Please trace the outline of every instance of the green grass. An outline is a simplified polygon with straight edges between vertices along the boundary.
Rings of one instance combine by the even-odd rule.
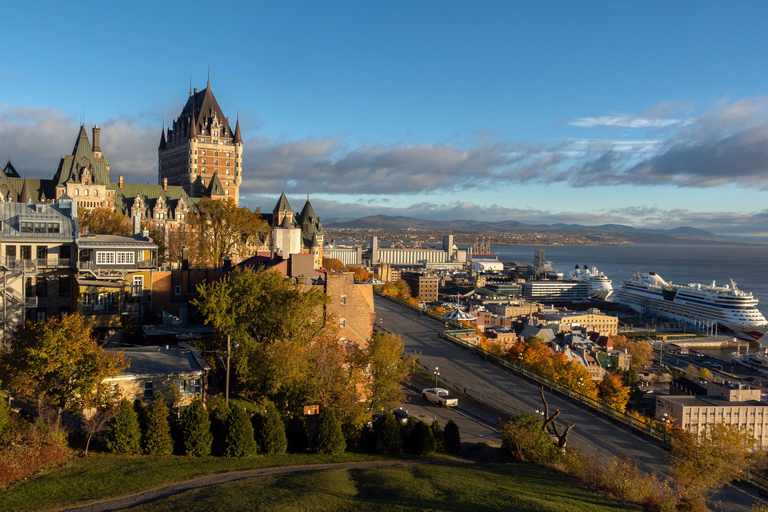
[[[26,481],[13,484],[0,495],[0,511],[40,511],[78,506],[92,501],[119,497],[203,476],[244,470],[283,466],[337,462],[347,462],[377,460],[382,458],[370,455],[346,453],[335,458],[317,455],[285,455],[273,456],[267,455],[243,459],[231,459],[220,457],[193,458],[189,457],[133,456],[102,454],[92,454],[85,458],[74,458],[62,467],[45,470]]]
[[[280,511],[313,510],[323,511],[398,510],[492,511],[507,510],[538,512],[543,511],[625,511],[627,506],[585,489],[576,480],[546,468],[529,464],[493,464],[481,466],[432,464],[416,466],[404,466],[357,470],[332,470],[252,479],[193,491],[131,509],[137,512],[205,511],[214,510],[241,511],[259,510]]]

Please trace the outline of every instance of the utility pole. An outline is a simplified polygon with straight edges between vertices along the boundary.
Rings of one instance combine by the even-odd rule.
[[[227,335],[227,351],[226,372],[225,395],[225,402],[228,407],[229,392],[230,370],[231,346],[231,339],[230,335]]]

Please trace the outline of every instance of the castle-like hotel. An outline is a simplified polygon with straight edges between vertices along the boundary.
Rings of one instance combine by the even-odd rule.
[[[219,200],[230,200],[239,205],[239,191],[243,178],[243,142],[238,118],[233,131],[228,118],[223,113],[208,83],[202,91],[190,90],[189,97],[178,118],[161,133],[158,149],[158,185],[125,183],[121,173],[117,182],[112,180],[109,161],[101,149],[101,130],[97,125],[92,128],[92,146],[85,127],[81,125],[72,152],[62,158],[52,180],[21,177],[9,160],[0,176],[0,201],[43,204],[69,199],[76,201],[79,209],[106,208],[131,218],[136,226],[143,221],[156,228],[175,229],[182,224],[200,199],[206,197]],[[299,216],[295,215],[283,192],[271,215],[263,215],[273,230],[270,239],[263,248],[284,255],[306,253],[315,254],[315,267],[319,268],[322,260],[323,232],[321,223],[308,199]]]

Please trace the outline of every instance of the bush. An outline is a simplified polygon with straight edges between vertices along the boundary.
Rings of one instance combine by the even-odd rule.
[[[403,449],[403,441],[399,426],[396,420],[391,412],[384,412],[375,426],[376,437],[374,449],[376,453],[392,456],[397,456],[401,454]]]
[[[246,457],[251,456],[257,453],[257,445],[254,436],[254,430],[250,419],[245,409],[238,407],[232,410],[228,417],[227,426],[227,433],[225,441],[225,453],[227,457]]]
[[[170,455],[173,451],[173,441],[168,420],[168,410],[165,404],[163,393],[158,393],[153,402],[149,412],[147,429],[145,439],[144,450],[146,454],[153,455]]]
[[[48,435],[40,429],[14,417],[11,421],[11,432],[12,442],[10,442],[0,450],[0,490],[5,489],[8,484],[25,479],[45,468],[56,466],[64,462],[70,454],[65,445],[50,439]]]
[[[0,392],[0,445],[5,443],[9,437],[10,429],[10,410],[8,406],[6,398]]]
[[[316,442],[316,449],[318,453],[329,455],[338,455],[344,452],[346,448],[346,442],[340,425],[333,410],[325,410],[320,421]]]
[[[204,456],[211,454],[212,443],[213,437],[211,433],[211,424],[208,413],[205,408],[201,399],[197,398],[184,410],[182,422],[182,433],[184,452],[185,455]]]
[[[255,437],[259,452],[270,454],[280,454],[285,453],[287,446],[287,442],[284,424],[277,409],[274,404],[270,402],[267,405],[263,413],[254,415],[252,423],[253,423]]]
[[[543,421],[535,415],[527,414],[511,418],[504,426],[502,430],[502,450],[512,455],[516,460],[530,460],[536,462],[546,462],[556,459],[558,453],[549,434],[543,430]]]
[[[304,453],[307,449],[309,445],[309,437],[304,419],[298,415],[294,415],[288,420],[286,427],[287,451],[291,453]]]
[[[136,398],[133,403],[133,408],[136,413],[140,431],[143,435],[147,430],[149,420],[148,409],[144,406],[143,402],[140,398]]]
[[[228,423],[231,410],[229,406],[222,400],[215,401],[211,400],[208,404],[212,403],[209,415],[211,426],[211,432],[213,437],[212,450],[213,455],[221,456],[226,455],[226,441],[228,430]]]
[[[107,449],[111,452],[116,453],[139,453],[140,449],[141,433],[137,415],[133,406],[127,399],[123,399],[119,402],[116,414],[109,423],[108,429],[105,435],[105,441]]]
[[[430,426],[423,421],[415,421],[415,419],[411,418],[408,423],[414,423],[413,427],[410,433],[408,447],[410,453],[421,455],[427,455],[435,452],[435,439]]]
[[[446,425],[444,429],[444,441],[445,451],[448,453],[458,453],[461,448],[461,440],[458,426],[456,424],[452,418]]]
[[[435,417],[430,427],[435,441],[435,451],[440,452],[445,452],[444,439],[444,433],[440,426],[437,418]]]
[[[342,424],[342,431],[346,441],[347,451],[360,451],[363,449],[364,423],[360,418],[347,421]]]

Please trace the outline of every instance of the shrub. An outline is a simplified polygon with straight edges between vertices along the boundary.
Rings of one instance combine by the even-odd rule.
[[[409,441],[409,452],[420,455],[427,455],[435,452],[435,439],[430,426],[423,421],[416,422],[412,417],[409,423],[415,423],[410,433]]]
[[[460,451],[461,447],[461,440],[458,426],[456,424],[452,418],[446,425],[444,429],[444,441],[445,451],[448,453],[456,453]]]
[[[138,416],[135,411],[134,406],[126,399],[122,399],[118,405],[118,409],[115,416],[110,421],[105,437],[106,446],[109,451],[115,453],[139,453],[140,449],[141,433],[138,420]]]
[[[281,454],[285,452],[287,447],[287,442],[284,424],[278,411],[274,404],[269,402],[262,413],[254,415],[253,422],[255,438],[258,446],[258,450],[262,453],[275,454]]]
[[[329,455],[338,455],[344,452],[346,448],[346,442],[340,425],[333,410],[325,410],[320,421],[316,442],[316,448],[318,453]]]
[[[390,456],[397,456],[401,454],[403,449],[403,441],[399,426],[396,420],[391,412],[384,412],[375,426],[375,453],[384,454]]]
[[[250,419],[245,409],[236,406],[228,416],[227,427],[227,432],[225,440],[225,453],[227,457],[247,457],[256,454],[257,450],[257,445],[254,436],[254,430]]]
[[[22,480],[33,475],[42,469],[55,466],[64,462],[70,453],[64,444],[56,442],[51,442],[46,434],[39,429],[28,424],[16,418],[12,418],[11,435],[14,439],[0,450],[0,490],[5,489],[10,483]]]
[[[153,402],[149,410],[147,430],[145,437],[144,452],[150,455],[170,455],[173,451],[173,441],[168,420],[168,410],[165,404],[163,393],[158,393]]]
[[[430,427],[435,441],[435,451],[440,452],[445,452],[444,439],[444,433],[440,426],[437,418],[435,417]]]
[[[309,437],[304,419],[298,415],[294,415],[289,420],[286,426],[287,450],[291,453],[302,453],[306,451],[309,445]]]
[[[543,430],[543,421],[535,415],[527,414],[511,418],[504,426],[502,430],[502,450],[518,460],[531,460],[535,462],[543,462],[555,460],[558,453],[549,434]]]
[[[201,399],[197,398],[184,410],[182,422],[182,433],[184,452],[185,455],[201,456],[209,455],[211,452],[213,437],[211,433],[211,425],[208,413],[205,408]]]
[[[209,414],[211,425],[211,432],[213,437],[212,450],[213,455],[221,456],[226,455],[226,441],[228,430],[228,423],[231,410],[229,406],[223,401],[219,400],[212,405]]]
[[[10,430],[10,410],[7,403],[6,399],[0,392],[0,445],[5,443],[9,436]]]

